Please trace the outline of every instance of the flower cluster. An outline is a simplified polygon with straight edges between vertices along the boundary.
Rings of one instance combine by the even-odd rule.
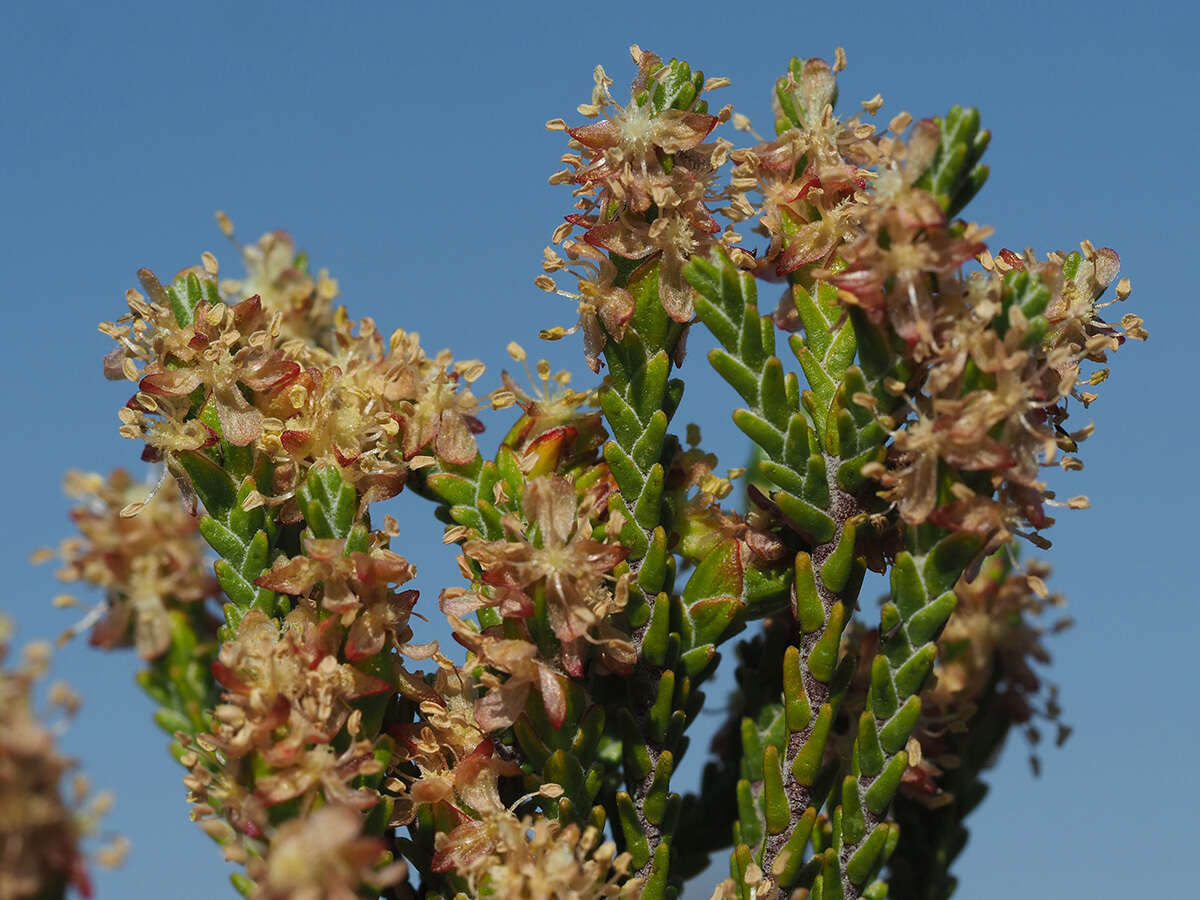
[[[634,311],[634,302],[610,256],[657,266],[658,296],[671,318],[685,324],[693,315],[692,291],[682,272],[688,258],[717,246],[733,247],[740,238],[731,230],[723,232],[710,210],[732,196],[728,188],[717,185],[718,172],[728,159],[732,145],[725,139],[704,143],[714,128],[731,117],[731,107],[711,114],[700,94],[729,84],[726,78],[704,80],[699,73],[693,78],[685,62],[664,63],[655,55],[635,46],[630,50],[638,70],[627,106],[618,105],[610,93],[612,82],[601,66],[595,69],[592,102],[579,107],[580,114],[598,121],[571,129],[560,119],[551,120],[546,127],[569,134],[572,151],[561,158],[566,167],[550,178],[551,184],[575,184],[576,209],[554,233],[553,242],[561,245],[565,256],[547,247],[538,285],[549,292],[557,289],[552,274],[571,269],[578,279],[578,293],[566,294],[578,302],[588,361],[593,371],[599,371],[599,353],[608,339],[621,340]],[[570,237],[575,228],[583,229],[582,242]],[[559,329],[545,334],[557,338],[566,333]]]
[[[255,879],[256,887],[250,896],[255,900],[356,900],[365,884],[378,891],[406,880],[408,866],[401,860],[379,867],[378,862],[386,850],[382,838],[362,836],[360,819],[354,809],[331,804],[317,809],[307,817],[288,820],[274,832],[266,858],[249,860],[248,872]]]
[[[481,568],[481,588],[475,592],[443,591],[441,606],[450,619],[457,639],[488,667],[508,676],[502,679],[486,673],[484,679],[490,690],[477,707],[477,717],[486,731],[506,727],[520,714],[531,686],[539,689],[550,721],[562,723],[565,705],[558,669],[577,678],[583,674],[588,645],[594,645],[606,670],[629,673],[636,657],[631,643],[609,620],[624,608],[628,595],[627,578],[612,579],[609,574],[629,553],[624,547],[592,539],[591,517],[595,511],[579,504],[574,485],[562,477],[541,477],[528,483],[523,500],[528,529],[512,516],[506,517],[507,540],[466,542],[463,552]],[[505,619],[520,621],[534,618],[540,606],[556,649],[557,667],[541,653],[540,643],[528,633],[516,638],[477,632],[462,617],[482,607],[495,607]]]
[[[411,645],[412,632],[407,623],[417,596],[417,591],[407,590],[397,593],[390,587],[410,581],[416,570],[408,561],[381,544],[366,551],[350,549],[345,539],[320,539],[309,537],[304,539],[304,554],[291,558],[279,557],[271,569],[256,580],[256,585],[295,596],[308,596],[317,585],[321,584],[320,605],[322,609],[337,616],[344,627],[348,628],[344,649],[348,659],[353,661],[376,655],[387,646],[417,658],[427,657],[434,648]]]
[[[1108,369],[1082,375],[1083,362],[1100,363],[1127,338],[1144,338],[1141,320],[1129,315],[1116,327],[1099,317],[1104,291],[1117,278],[1117,253],[1083,242],[1081,254],[1053,253],[1043,260],[1005,250],[993,259],[984,242],[991,230],[949,218],[945,199],[933,194],[928,174],[945,160],[941,123],[897,114],[882,135],[856,117],[843,121],[834,116],[835,75],[845,64],[841,52],[833,66],[819,59],[795,61],[776,93],[778,139],[734,152],[733,187],[757,195],[758,230],[770,240],[755,273],[764,278],[783,276],[803,290],[822,280],[836,287],[839,301],[894,338],[905,370],[887,381],[888,403],[865,395],[858,400],[876,410],[893,433],[888,465],[869,468],[908,525],[931,521],[943,527],[986,534],[998,545],[1015,533],[1052,524],[1042,504],[1055,496],[1039,478],[1039,469],[1055,463],[1057,448],[1071,452],[1090,429],[1069,432],[1064,426],[1070,397],[1088,404],[1095,396],[1080,388],[1103,381]],[[800,329],[790,285],[774,318],[784,330]],[[978,258],[984,270],[965,274],[962,266]],[[883,105],[878,96],[862,105],[872,115]],[[1116,286],[1117,301],[1130,294],[1127,279]],[[1082,466],[1074,456],[1058,461],[1068,469]]]
[[[43,643],[28,644],[18,666],[0,670],[0,900],[24,900],[61,894],[68,884],[87,897],[91,890],[82,840],[96,829],[112,800],[108,794],[90,796],[87,781],[81,774],[70,775],[78,765],[57,751],[56,728],[45,725],[35,705],[34,689],[49,667],[50,648]],[[49,704],[68,717],[77,711],[80,699],[66,684],[59,682],[49,687]],[[106,866],[118,865],[125,853],[125,840],[117,838],[96,854],[97,861]],[[0,616],[0,664],[6,663],[12,624]],[[64,780],[71,775],[69,793],[64,797]]]
[[[209,793],[213,781],[202,765],[217,758],[195,756],[189,788],[196,802],[205,802],[209,808],[198,812],[199,817],[216,812],[253,837],[266,827],[268,807],[296,799],[304,810],[323,800],[363,810],[375,804],[378,794],[349,785],[358,776],[378,774],[383,769],[370,742],[357,740],[341,751],[332,745],[343,729],[353,739],[362,714],[351,710],[352,700],[388,691],[389,683],[338,660],[337,651],[343,637],[337,618],[318,620],[314,609],[303,604],[288,614],[281,626],[256,610],[243,617],[236,637],[222,645],[212,673],[226,692],[212,715],[213,731],[197,739],[201,749],[221,751],[219,761],[231,780],[246,780],[245,764],[252,755],[257,762],[253,790],[242,794]]]
[[[494,819],[495,837],[490,851],[466,861],[455,871],[466,883],[472,896],[486,896],[506,900],[534,897],[558,900],[596,900],[607,897],[638,897],[641,886],[637,879],[620,881],[629,872],[629,854],[618,854],[614,842],[601,843],[596,828],[581,829],[577,824],[564,824],[539,816],[519,819],[509,814]]]
[[[283,231],[267,232],[255,244],[243,245],[236,240],[232,223],[224,213],[217,213],[220,228],[238,247],[247,274],[243,279],[225,279],[219,284],[221,296],[234,303],[243,298],[258,296],[268,313],[279,312],[281,336],[286,340],[296,339],[329,349],[332,342],[335,310],[333,304],[339,294],[337,282],[323,269],[314,277],[309,270],[306,255],[298,253],[291,235]]]
[[[933,522],[943,527],[986,535],[997,545],[1026,529],[1042,530],[1054,522],[1043,506],[1056,496],[1039,477],[1041,468],[1057,464],[1067,470],[1083,468],[1073,451],[1091,432],[1090,426],[1070,432],[1066,426],[1071,398],[1087,406],[1096,396],[1082,388],[1105,380],[1107,368],[1083,376],[1084,363],[1101,363],[1127,339],[1146,337],[1137,316],[1126,317],[1119,327],[1106,323],[1098,313],[1105,288],[1115,280],[1118,258],[1113,250],[1097,250],[1084,241],[1081,253],[1053,254],[1039,263],[1030,251],[1022,258],[1006,250],[994,259],[981,250],[984,271],[965,276],[926,272],[921,280],[938,285],[938,294],[926,296],[928,311],[903,322],[919,321],[912,333],[924,335],[911,345],[913,375],[904,383],[890,383],[909,408],[901,426],[895,430],[888,468],[878,473],[906,523]],[[1127,279],[1116,288],[1117,301],[1129,296]],[[1069,500],[1070,507],[1087,506],[1086,497]],[[946,472],[959,473],[947,482]]]
[[[158,659],[167,651],[171,640],[170,610],[183,609],[191,620],[209,625],[203,604],[219,594],[208,558],[208,548],[199,534],[196,518],[187,512],[174,479],[164,479],[157,488],[134,481],[127,472],[117,469],[107,477],[71,471],[63,484],[67,494],[80,502],[69,514],[79,534],[62,542],[57,551],[40,551],[35,558],[41,562],[59,556],[63,564],[57,576],[65,582],[79,582],[102,589],[105,598],[77,629],[90,626],[91,645],[106,649],[133,644],[142,660]],[[65,595],[56,600],[61,605],[74,605],[74,599]]]
[[[500,798],[499,778],[519,774],[519,767],[501,758],[495,743],[487,738],[475,715],[476,683],[467,668],[459,668],[441,653],[435,655],[439,670],[431,681],[411,684],[405,689],[419,705],[420,721],[395,726],[392,730],[408,768],[398,769],[395,787],[407,790],[406,804],[397,810],[396,821],[410,823],[421,809],[449,825],[440,844],[436,844],[431,864],[435,872],[455,871],[463,864],[489,852],[494,843],[493,822],[509,813]]]
[[[839,290],[842,301],[862,309],[873,323],[887,322],[915,356],[921,357],[932,347],[935,304],[945,303],[940,294],[945,283],[952,282],[959,268],[985,249],[986,230],[973,225],[953,229],[945,211],[934,195],[916,185],[933,162],[939,145],[939,127],[930,119],[912,124],[907,140],[889,139],[880,142],[891,152],[876,164],[880,166],[868,193],[859,196],[860,210],[853,240],[842,249],[843,266],[840,271],[821,270]],[[898,116],[891,127],[903,128],[908,118]]]
[[[869,174],[860,167],[879,163],[889,152],[888,140],[875,139],[875,127],[854,117],[844,121],[833,114],[836,97],[836,75],[846,64],[840,50],[834,66],[819,58],[794,61],[774,100],[779,133],[775,140],[731,152],[734,167],[731,182],[740,193],[739,216],[748,219],[757,215],[755,231],[768,238],[768,247],[757,258],[757,273],[767,278],[789,275],[805,267],[818,267],[831,263],[866,211],[862,192]],[[796,330],[794,310],[790,305],[790,295],[786,294],[776,319],[781,327]],[[863,104],[869,113],[877,111],[881,102],[878,98]],[[754,191],[761,200],[756,207],[745,196]]]
[[[168,288],[145,269],[140,275],[150,300],[133,290],[127,296],[131,313],[100,328],[120,344],[106,359],[106,373],[138,383],[138,391],[121,412],[123,436],[146,441],[148,458],[165,458],[179,477],[176,454],[207,449],[222,440],[235,447],[248,447],[274,464],[274,482],[259,486],[265,501],[278,506],[290,500],[300,476],[314,465],[336,465],[345,480],[364,486],[376,500],[399,492],[411,467],[426,463],[425,451],[454,463],[467,463],[477,453],[474,435],[481,427],[474,415],[480,405],[467,386],[484,372],[478,362],[454,362],[447,352],[428,358],[415,335],[397,329],[386,341],[369,318],[354,324],[340,308],[332,314],[330,327],[307,331],[295,325],[284,327],[296,311],[273,294],[269,303],[259,293],[229,304],[216,289],[217,261],[207,253],[202,267],[183,271]]]

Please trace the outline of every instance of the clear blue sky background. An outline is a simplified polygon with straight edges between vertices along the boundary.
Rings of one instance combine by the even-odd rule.
[[[954,103],[978,105],[992,134],[991,181],[970,212],[997,227],[993,247],[1073,248],[1082,237],[1118,249],[1152,340],[1123,349],[1092,413],[1099,428],[1066,492],[1090,494],[1094,509],[1060,517],[1051,587],[1068,595],[1078,626],[1053,642],[1054,672],[1075,735],[1062,751],[1047,750],[1042,779],[1030,776],[1023,746],[1014,745],[994,772],[992,796],[971,819],[972,841],[956,867],[971,898],[1183,896],[1198,871],[1195,852],[1197,711],[1193,455],[1199,435],[1192,372],[1198,321],[1191,265],[1195,260],[1196,12],[1182,3],[838,3],[312,4],[214,3],[25,3],[9,10],[0,40],[0,213],[7,333],[3,358],[3,565],[11,580],[0,606],[20,620],[22,636],[56,636],[71,616],[48,607],[57,587],[49,568],[29,569],[28,553],[68,532],[58,481],[68,467],[137,466],[138,447],[117,437],[115,411],[129,391],[102,381],[99,360],[108,348],[94,323],[120,314],[139,265],[167,275],[213,249],[232,274],[238,261],[213,224],[213,209],[228,209],[244,239],[283,226],[339,279],[352,313],[421,332],[426,347],[484,359],[497,378],[511,338],[537,351],[537,329],[571,321],[570,304],[533,288],[542,248],[568,205],[567,191],[546,186],[563,144],[541,126],[589,97],[592,66],[601,61],[621,86],[633,72],[625,48],[633,42],[735,80],[723,96],[768,131],[770,88],[790,57],[847,51],[851,67],[841,78],[843,110],[881,90],[885,114],[937,115]],[[100,897],[196,900],[232,895],[215,849],[187,820],[180,774],[132,681],[133,655],[96,655],[81,643],[62,651],[57,670],[83,690],[87,706],[66,742],[96,782],[119,794],[110,825],[132,838],[134,853],[122,871],[98,876]],[[728,391],[709,375],[696,339],[682,421],[697,421],[728,464],[738,463],[744,447],[726,422]],[[419,502],[402,500],[400,550],[419,562],[428,612],[440,586],[455,583],[454,568]],[[701,720],[687,778],[694,783],[714,715]],[[585,375],[578,344],[543,349]]]

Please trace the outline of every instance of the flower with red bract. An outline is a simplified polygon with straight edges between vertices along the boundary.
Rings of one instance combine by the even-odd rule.
[[[416,569],[404,558],[382,546],[347,553],[345,539],[320,539],[304,538],[304,554],[288,559],[280,557],[272,568],[254,581],[257,586],[299,597],[306,597],[317,584],[321,584],[320,606],[339,617],[341,624],[349,629],[345,650],[347,659],[353,661],[380,653],[389,637],[392,645],[404,653],[412,636],[408,621],[417,597],[417,591],[393,592],[390,587],[410,581]],[[423,653],[419,648],[412,648],[416,654]]]
[[[551,629],[561,645],[560,660],[571,675],[582,675],[586,641],[607,649],[606,661],[622,671],[636,660],[629,642],[609,622],[610,617],[624,607],[628,586],[620,581],[612,591],[603,582],[630,551],[621,545],[592,540],[588,509],[581,509],[573,484],[562,477],[541,477],[527,484],[523,501],[525,516],[532,528],[523,535],[514,519],[509,519],[510,539],[495,541],[467,541],[463,552],[481,566],[483,583],[493,590],[492,596],[475,596],[476,606],[499,604],[515,616],[532,616],[535,607],[534,592],[544,595],[546,615]]]
[[[368,787],[351,788],[350,784],[360,777],[375,775],[384,770],[384,764],[375,757],[373,745],[367,740],[357,740],[340,753],[327,743],[307,748],[256,781],[255,792],[265,805],[271,806],[302,797],[301,814],[314,803],[319,795],[325,802],[340,804],[361,811],[376,805],[379,799],[378,792]]]
[[[270,394],[283,388],[300,374],[300,365],[285,358],[281,351],[251,344],[248,339],[267,326],[259,298],[252,297],[232,307],[211,306],[202,301],[195,309],[193,323],[173,334],[168,351],[149,363],[139,383],[139,391],[153,398],[168,398],[185,410],[191,406],[193,393],[202,388],[206,398],[215,408],[224,438],[235,446],[248,446],[260,436],[262,428],[262,413],[243,393],[242,387],[254,394]],[[144,399],[137,399],[137,406],[148,412],[162,412]]]
[[[282,626],[255,609],[247,613],[239,625],[237,637],[223,644],[212,673],[227,692],[213,714],[214,731],[205,738],[233,759],[257,750],[270,765],[287,765],[309,744],[331,743],[350,715],[350,700],[390,690],[388,683],[336,658],[342,640],[340,626],[334,617],[317,622],[316,611],[303,604],[287,615]]]
[[[566,716],[566,696],[562,674],[541,660],[537,646],[525,639],[507,639],[475,631],[469,624],[453,615],[447,615],[456,640],[474,655],[475,664],[484,666],[506,677],[501,677],[485,670],[479,680],[488,692],[475,703],[475,719],[483,732],[494,732],[509,727],[521,714],[532,688],[537,690],[548,718],[554,727],[560,727]]]
[[[567,261],[548,249],[543,267],[548,274],[572,267],[579,277],[579,293],[566,295],[579,300],[589,365],[598,371],[598,354],[609,337],[620,341],[633,310],[632,299],[605,254],[592,251],[575,241],[564,241],[575,227],[584,229],[583,242],[622,259],[644,261],[646,274],[656,267],[657,295],[664,309],[676,322],[687,323],[693,316],[692,290],[682,272],[688,259],[715,246],[733,246],[739,237],[731,231],[722,234],[709,206],[730,196],[728,189],[716,187],[716,174],[728,159],[731,145],[723,139],[709,145],[703,142],[718,123],[729,119],[729,107],[711,115],[697,88],[710,89],[727,84],[726,78],[706,81],[677,60],[664,65],[658,57],[634,47],[630,49],[638,71],[628,105],[617,104],[608,90],[612,83],[601,67],[596,68],[592,103],[579,109],[585,115],[602,120],[571,129],[561,120],[552,120],[547,127],[568,132],[573,152],[562,158],[567,167],[550,178],[552,184],[575,184],[576,211],[554,232],[554,243],[563,243]],[[692,82],[692,89],[668,98],[663,83]],[[558,289],[547,273],[536,281],[546,291]]]

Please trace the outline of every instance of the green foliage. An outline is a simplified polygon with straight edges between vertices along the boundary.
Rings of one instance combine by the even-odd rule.
[[[143,268],[138,271],[138,278],[152,300],[171,311],[180,327],[192,324],[197,306],[203,301],[212,305],[221,302],[217,284],[213,278],[201,278],[195,269],[187,269],[179,274],[171,285],[164,287],[151,270]]]
[[[466,527],[486,539],[498,539],[503,533],[500,523],[501,514],[496,505],[495,489],[502,479],[496,463],[478,456],[466,465],[457,465],[441,462],[420,481],[414,482],[414,487],[443,503],[440,511],[449,522]],[[516,490],[510,483],[508,488]]]
[[[687,274],[697,293],[697,314],[722,345],[709,354],[710,363],[738,393],[746,406],[734,412],[734,423],[763,450],[758,472],[777,489],[770,496],[788,523],[810,548],[795,555],[793,586],[796,643],[786,649],[781,662],[782,705],[767,708],[765,719],[743,719],[741,732],[742,772],[737,787],[738,822],[735,831],[734,869],[751,859],[769,872],[776,866],[781,887],[797,885],[805,874],[804,853],[834,770],[824,765],[829,731],[854,660],[840,658],[841,637],[866,568],[856,548],[860,520],[846,509],[863,508],[853,493],[863,488],[862,466],[881,459],[887,432],[855,397],[868,391],[862,372],[852,365],[857,347],[854,329],[845,322],[828,285],[818,284],[815,298],[800,284],[793,287],[797,311],[806,331],[789,343],[810,387],[801,393],[796,375],[786,374],[774,350],[774,324],[758,313],[753,276],[738,272],[726,255],[717,253],[711,261],[693,259]],[[835,513],[834,493],[843,497]]]
[[[633,561],[643,560],[652,550],[654,529],[663,521],[664,465],[670,462],[667,452],[667,427],[682,397],[683,381],[669,379],[671,356],[683,330],[667,316],[658,299],[658,267],[656,263],[640,267],[630,274],[627,287],[635,302],[634,320],[638,330],[631,330],[622,342],[608,341],[604,351],[610,374],[600,395],[600,403],[613,437],[602,451],[621,492],[613,502],[627,523],[620,537],[629,544]],[[650,595],[657,589],[654,582],[640,585]],[[651,557],[652,572],[660,567]]]
[[[344,482],[338,470],[332,466],[311,468],[303,483],[296,489],[296,498],[307,525],[308,534],[320,539],[346,539],[350,537],[358,517],[358,496],[353,486]]]
[[[202,452],[179,453],[178,461],[208,513],[199,520],[201,533],[221,558],[213,565],[218,581],[230,601],[225,608],[227,626],[235,631],[243,615],[252,608],[260,609],[269,615],[276,611],[276,598],[274,593],[253,583],[269,568],[276,530],[275,524],[262,505],[246,510],[245,504],[257,490],[257,479],[252,475],[245,475],[238,484],[231,474]]]
[[[933,163],[917,182],[917,186],[932,192],[949,217],[956,216],[980,190],[988,177],[989,168],[979,162],[990,141],[990,132],[979,128],[980,116],[977,110],[956,105],[951,108],[944,118],[935,119],[940,129],[938,149]]]
[[[157,725],[172,736],[177,732],[196,734],[206,732],[208,725],[204,714],[216,704],[217,692],[208,670],[217,648],[210,642],[202,642],[198,636],[196,618],[204,615],[203,609],[196,609],[190,616],[182,610],[169,610],[170,642],[167,652],[137,674],[138,684],[159,706],[153,717]]]
[[[854,401],[869,390],[862,373],[852,365],[858,345],[854,329],[843,322],[832,288],[820,282],[815,298],[800,284],[792,287],[797,310],[805,328],[804,336],[794,335],[789,343],[810,387],[802,392],[796,375],[786,372],[775,352],[775,328],[770,318],[758,315],[755,283],[751,273],[739,272],[725,254],[717,253],[712,260],[693,259],[686,275],[697,292],[696,309],[700,319],[722,345],[709,353],[710,364],[737,392],[746,406],[733,412],[733,422],[764,452],[756,467],[764,478],[778,489],[771,497],[794,530],[814,546],[834,540],[836,524],[829,512],[831,467],[837,487],[853,493],[864,486],[862,466],[881,459],[887,433],[868,408]],[[852,554],[853,539],[840,558],[842,567]]]
[[[621,717],[627,791],[615,793],[615,811],[623,842],[638,870],[647,870],[648,898],[665,896],[669,875],[669,852],[658,853],[659,840],[668,848],[682,798],[668,789],[686,723],[698,710],[703,695],[693,691],[692,678],[698,678],[712,657],[710,649],[689,640],[697,631],[689,612],[684,633],[667,631],[672,606],[678,622],[680,601],[669,596],[674,569],[666,541],[672,512],[664,504],[665,467],[669,465],[678,441],[666,431],[682,396],[683,382],[669,378],[671,359],[683,329],[666,315],[658,296],[659,271],[657,262],[634,269],[625,284],[635,303],[634,324],[622,341],[607,341],[604,351],[610,374],[600,393],[600,405],[613,436],[602,449],[620,492],[610,499],[610,515],[615,513],[626,522],[620,533],[639,586],[627,611],[643,670],[650,676],[629,705],[634,712]],[[716,620],[698,608],[702,636],[718,626]]]
[[[640,105],[648,102],[650,108],[655,114],[671,109],[684,110],[695,109],[703,113],[707,108],[704,101],[696,102],[704,86],[704,74],[699,71],[693,72],[688,62],[673,59],[665,65],[666,74],[654,80],[649,90],[640,93],[635,99]]]
[[[514,723],[513,734],[524,755],[524,788],[533,793],[544,783],[555,783],[564,790],[558,799],[542,801],[542,808],[547,815],[560,820],[603,829],[607,819],[605,808],[596,801],[605,781],[606,765],[612,765],[613,742],[606,731],[605,707],[593,702],[577,683],[565,678],[560,680],[567,697],[566,714],[562,725],[556,728],[549,720],[539,698],[531,696],[526,705],[525,714]]]
[[[936,640],[955,607],[954,585],[982,548],[982,541],[972,534],[956,533],[925,540],[921,553],[900,552],[891,570],[891,597],[881,609],[881,651],[872,662],[866,708],[861,715],[847,775],[842,782],[839,829],[834,836],[838,875],[846,891],[863,887],[881,869],[896,841],[890,839],[891,827],[884,820],[909,762],[905,746],[922,712],[919,693],[937,658]]]

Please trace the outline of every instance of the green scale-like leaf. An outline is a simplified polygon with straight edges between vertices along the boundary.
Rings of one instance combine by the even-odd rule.
[[[841,634],[865,570],[857,550],[857,519],[835,519],[831,505],[833,487],[852,494],[864,490],[863,465],[882,459],[888,431],[871,410],[883,376],[891,365],[885,339],[870,330],[865,335],[880,361],[870,383],[854,362],[859,344],[856,332],[869,326],[846,318],[830,285],[793,285],[793,295],[804,332],[788,341],[809,389],[803,391],[774,354],[774,331],[769,318],[758,315],[753,277],[737,270],[725,255],[717,252],[710,260],[693,259],[685,272],[697,293],[696,313],[720,343],[709,360],[747,405],[734,413],[735,424],[763,450],[758,472],[778,489],[770,495],[786,518],[814,549],[821,546],[819,571],[808,552],[797,554],[793,584],[793,607],[799,634],[811,635],[803,655],[796,646],[784,654],[780,714],[787,733],[785,742],[769,750],[752,730],[743,729],[743,760],[758,755],[737,787],[738,821],[734,862],[744,853],[767,869],[779,865],[781,887],[799,885],[812,824],[828,792],[830,771],[823,767],[826,743],[851,661],[839,658]],[[879,846],[885,835],[869,833],[860,802],[846,824],[856,836]],[[818,868],[837,875],[838,853],[831,851]],[[855,874],[868,867],[866,855],[855,858]],[[797,791],[802,799],[798,807],[788,799]]]
[[[682,733],[699,710],[703,696],[696,688],[716,664],[716,645],[740,629],[746,608],[744,572],[736,546],[708,548],[682,597],[673,592],[672,504],[664,482],[679,445],[668,429],[682,396],[683,382],[670,378],[670,368],[685,327],[667,316],[658,296],[659,262],[654,258],[640,265],[614,257],[620,283],[634,298],[634,314],[621,341],[609,339],[603,349],[609,372],[599,400],[612,437],[602,451],[619,489],[609,504],[626,521],[618,538],[631,551],[627,562],[638,587],[626,610],[640,658],[638,673],[625,681],[629,694],[624,713],[628,793],[615,793],[613,804],[625,846],[644,881],[643,897],[656,900],[677,892],[682,882],[672,867],[676,853],[672,838],[679,821],[681,798],[670,790],[669,779],[687,743]],[[699,98],[705,78],[682,61],[673,60],[657,71],[633,101],[657,113],[672,108],[704,113],[706,106]],[[756,589],[765,600],[780,587],[756,575]],[[674,163],[668,155],[661,161],[668,172]]]
[[[667,429],[682,397],[683,382],[670,379],[671,359],[683,328],[667,316],[658,298],[659,263],[655,260],[631,270],[625,285],[634,299],[636,312],[622,341],[608,340],[604,352],[610,373],[600,394],[600,404],[612,436],[602,451],[619,489],[610,500],[611,509],[625,521],[619,538],[630,550],[628,564],[638,586],[626,608],[636,643],[644,673],[620,683],[627,697],[606,700],[622,710],[619,718],[627,791],[613,790],[611,802],[624,846],[645,879],[646,896],[662,897],[678,880],[671,872],[670,838],[678,823],[682,797],[670,790],[670,779],[685,745],[681,734],[703,698],[693,685],[709,668],[714,656],[710,632],[724,632],[734,617],[710,597],[696,599],[695,617],[671,591],[675,563],[668,546],[669,510],[664,501],[665,473],[678,445]],[[682,78],[670,77],[666,96],[687,97],[693,75]],[[658,85],[655,102],[663,102]]]
[[[170,735],[180,732],[194,734],[207,731],[209,727],[203,714],[217,702],[217,691],[210,674],[210,667],[217,647],[213,641],[200,642],[198,628],[204,614],[203,610],[174,609],[169,611],[170,641],[166,652],[137,674],[138,684],[159,706],[154,715],[155,723]]]
[[[945,772],[938,781],[952,802],[935,808],[900,794],[895,798],[893,813],[903,835],[890,861],[892,896],[898,900],[950,900],[958,881],[950,873],[950,866],[966,844],[967,832],[963,823],[969,813],[982,801],[987,789],[980,776],[1002,746],[1010,727],[1010,718],[1001,709],[1004,699],[995,682],[989,684],[965,729],[946,736],[948,751],[959,763]]]
[[[977,110],[956,105],[950,109],[946,116],[935,120],[939,127],[939,144],[933,163],[916,183],[917,187],[930,191],[934,195],[949,217],[957,216],[982,187],[988,177],[988,167],[979,162],[990,141],[990,132],[979,129],[980,117]]]
[[[266,483],[269,478],[269,462],[265,461],[258,471],[249,474],[250,462],[222,439],[218,445],[227,464],[225,468],[205,452],[190,452],[178,454],[177,459],[206,510],[199,523],[200,532],[221,558],[213,566],[220,585],[230,601],[225,610],[228,629],[235,629],[248,609],[257,608],[272,616],[276,610],[276,598],[273,592],[256,586],[254,582],[269,568],[276,538],[276,524],[263,505],[248,509],[244,508],[260,482]],[[199,416],[211,427],[219,426],[210,405]]]
[[[881,611],[881,652],[873,662],[866,709],[861,716],[852,754],[852,773],[844,780],[840,810],[841,827],[834,837],[839,875],[845,894],[856,897],[881,869],[896,842],[884,820],[909,762],[904,748],[921,714],[919,693],[937,658],[936,640],[955,607],[954,585],[981,549],[982,539],[966,533],[937,533],[924,529],[910,532],[911,549],[898,554],[891,573],[890,598]]]
[[[758,315],[755,283],[751,273],[739,272],[724,252],[716,251],[710,260],[693,259],[684,272],[697,293],[696,308],[698,316],[722,345],[709,353],[710,362],[747,405],[733,413],[734,423],[764,452],[757,469],[777,490],[772,497],[794,528],[814,545],[832,540],[837,529],[828,511],[830,500],[829,460],[833,460],[835,483],[845,491],[859,491],[864,485],[862,466],[881,459],[888,434],[867,406],[854,401],[873,394],[861,370],[852,366],[858,345],[856,327],[846,323],[832,286],[818,282],[813,293],[800,284],[792,286],[796,306],[805,334],[792,336],[788,343],[810,388],[801,393],[796,375],[785,371],[775,352],[774,327],[769,317]]]

